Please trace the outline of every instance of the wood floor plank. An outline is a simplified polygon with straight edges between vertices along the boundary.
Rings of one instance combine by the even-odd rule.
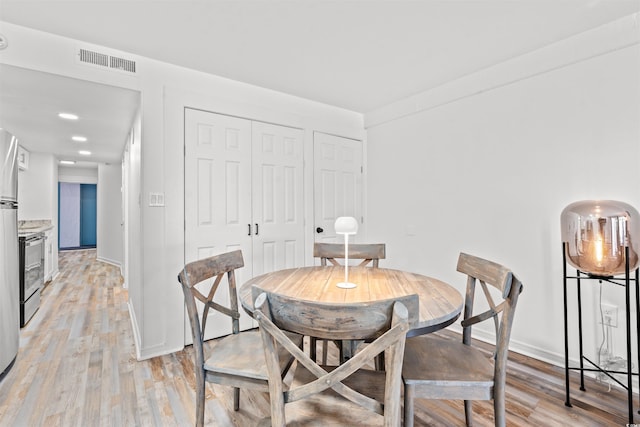
[[[20,333],[20,350],[14,367],[0,383],[0,426],[176,426],[193,425],[195,418],[195,379],[191,346],[179,352],[142,361],[136,360],[127,302],[128,295],[117,267],[96,260],[96,250],[62,251],[59,256],[60,274],[43,290],[42,305],[34,317]],[[564,369],[512,352],[509,358],[507,381],[507,425],[512,426],[624,426],[627,422],[626,392],[588,378],[586,382],[587,391],[579,391],[577,373],[572,373],[572,409],[564,405]],[[242,390],[240,411],[234,412],[232,388],[209,384],[206,391],[205,422],[207,426],[238,427],[268,425],[269,403],[267,394]],[[333,407],[314,406],[313,402],[298,402],[287,407],[287,415],[292,425],[307,426],[370,425],[379,421],[376,414],[357,416],[359,408],[338,414]],[[416,399],[416,426],[464,426],[464,414],[462,401],[432,401]],[[477,426],[493,426],[492,402],[474,402],[474,419]],[[337,349],[331,344],[329,362],[337,361]],[[460,339],[454,332],[444,331],[441,335],[453,339]],[[216,339],[205,344],[209,348],[215,347]]]

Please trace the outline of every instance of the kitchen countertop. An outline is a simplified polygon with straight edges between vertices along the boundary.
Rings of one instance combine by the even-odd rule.
[[[40,233],[47,231],[53,228],[50,220],[19,220],[18,223],[18,237],[26,237],[33,234]]]

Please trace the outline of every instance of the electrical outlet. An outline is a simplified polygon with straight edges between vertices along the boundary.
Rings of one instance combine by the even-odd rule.
[[[602,316],[602,323],[607,326],[610,326],[616,328],[618,327],[618,307],[610,304],[601,304]]]

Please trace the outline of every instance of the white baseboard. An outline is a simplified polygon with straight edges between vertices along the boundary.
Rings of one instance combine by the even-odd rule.
[[[550,364],[555,366],[564,367],[564,355],[554,353],[511,339],[510,341],[509,350]],[[495,343],[495,335],[487,332],[476,329],[473,329],[473,338],[485,342],[493,344]],[[462,334],[462,327],[458,324],[450,326],[450,329],[458,333]]]
[[[180,346],[176,348],[172,348],[168,349],[165,347],[158,346],[146,349],[145,349],[137,356],[139,361],[149,359],[156,357],[174,353],[183,350],[185,346]]]
[[[133,334],[134,346],[135,344],[136,359],[139,361],[169,354],[180,351],[184,348],[184,345],[174,348],[167,348],[164,346],[157,346],[143,349],[140,336],[137,319],[136,318],[135,311],[132,306],[131,301],[128,301],[127,304],[130,317]]]
[[[101,262],[107,263],[109,264],[117,267],[120,268],[122,274],[122,267],[120,262],[108,259],[108,258],[101,257],[97,257],[97,260]]]
[[[141,360],[140,353],[141,355],[140,348],[141,344],[140,340],[140,336],[138,326],[138,321],[137,323],[135,312],[133,308],[130,299],[127,303],[128,310],[129,312],[132,329],[134,345],[135,345],[136,356],[137,360]]]
[[[565,369],[565,355],[547,351],[513,339],[510,342],[509,350],[523,355]],[[473,338],[484,342],[495,343],[495,335],[483,331],[473,330]],[[579,358],[569,356],[569,367],[579,367]],[[638,379],[635,375],[632,379],[633,388],[636,390],[640,387]],[[462,333],[461,325],[457,324],[450,328],[457,333]],[[585,371],[584,374],[587,377],[595,378],[597,373],[590,371]],[[616,388],[623,389],[621,386],[613,381],[610,381],[611,385]],[[585,367],[589,364],[585,361]],[[619,374],[617,378],[622,378]],[[626,380],[622,382],[626,383]]]

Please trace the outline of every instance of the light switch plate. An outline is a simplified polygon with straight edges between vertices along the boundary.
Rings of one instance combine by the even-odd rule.
[[[160,193],[153,192],[149,193],[149,206],[152,207],[163,207],[164,205],[164,193]]]

